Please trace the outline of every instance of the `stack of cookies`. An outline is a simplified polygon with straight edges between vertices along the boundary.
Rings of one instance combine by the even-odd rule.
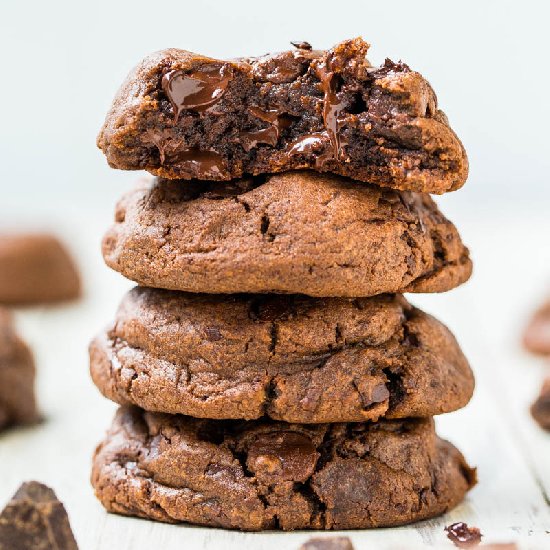
[[[92,379],[105,396],[121,405],[108,435],[95,453],[92,480],[97,495],[108,511],[171,522],[183,522],[248,530],[278,529],[344,529],[398,525],[439,515],[458,504],[475,481],[475,474],[455,447],[436,436],[432,417],[467,405],[474,387],[472,372],[453,335],[438,321],[408,303],[402,292],[447,292],[470,278],[471,260],[454,226],[444,217],[428,194],[458,189],[468,176],[465,151],[446,121],[428,81],[401,62],[372,67],[366,59],[368,44],[355,38],[326,51],[313,50],[307,42],[294,43],[294,51],[224,62],[172,48],[149,56],[128,77],[116,97],[97,142],[113,168],[144,169],[157,176],[126,195],[117,206],[114,224],[103,240],[105,263],[139,285],[125,296],[112,324],[90,344]]]

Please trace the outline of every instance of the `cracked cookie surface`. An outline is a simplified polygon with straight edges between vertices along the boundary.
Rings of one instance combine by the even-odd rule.
[[[117,206],[114,224],[103,239],[103,254],[107,265],[143,286],[195,292],[220,293],[295,293],[319,297],[328,296],[357,297],[392,292],[441,292],[449,290],[469,279],[472,263],[456,229],[441,213],[428,195],[396,191],[354,182],[342,177],[311,172],[289,172],[284,174],[240,180],[224,185],[206,182],[190,182],[185,185],[173,180],[146,181],[124,196]]]
[[[304,425],[262,421],[255,422],[198,420],[188,417],[144,412],[137,408],[121,407],[106,438],[98,447],[93,462],[92,482],[97,496],[108,511],[169,522],[187,522],[203,525],[246,530],[284,529],[353,529],[400,525],[436,516],[456,506],[475,483],[475,474],[455,447],[436,437],[432,419],[397,420],[374,423]]]
[[[428,82],[405,64],[387,61],[380,67],[372,67],[365,56],[370,45],[359,38],[345,41],[327,51],[314,50],[301,44],[294,50],[266,56],[228,61],[216,60],[178,49],[163,50],[146,58],[129,75],[117,94],[97,140],[111,167],[129,170],[144,169],[158,176],[181,179],[230,180],[248,174],[275,173],[304,168],[335,173],[382,186],[432,193],[441,193],[459,188],[465,183],[469,163],[461,142],[450,128],[446,116],[438,107],[436,96]]]
[[[305,423],[344,422],[397,418],[431,416],[459,409],[467,404],[473,392],[474,380],[467,361],[449,330],[432,317],[413,307],[401,296],[384,295],[371,298],[349,299],[314,299],[302,296],[235,295],[231,296],[198,295],[136,287],[126,295],[112,325],[92,342],[90,349],[90,367],[93,380],[105,396],[121,404],[134,404],[150,411],[187,414],[195,417],[225,419],[255,419],[265,415],[283,421]]]
[[[35,370],[34,361],[30,349],[18,336],[13,325],[11,317],[7,310],[0,308],[0,430],[12,425],[33,423],[38,420],[34,391]]]

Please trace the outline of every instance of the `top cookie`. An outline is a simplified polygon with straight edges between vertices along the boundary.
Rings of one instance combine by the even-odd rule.
[[[440,194],[460,188],[467,178],[468,162],[462,143],[450,128],[443,112],[438,109],[436,96],[426,79],[403,63],[385,62],[381,67],[372,67],[366,58],[369,45],[360,38],[345,41],[326,51],[314,50],[306,43],[300,43],[295,50],[254,58],[223,61],[176,49],[163,50],[144,59],[130,74],[118,92],[97,140],[111,167],[130,170],[144,169],[156,175],[172,179],[229,180],[247,174],[264,174],[305,168],[334,173],[392,188]]]

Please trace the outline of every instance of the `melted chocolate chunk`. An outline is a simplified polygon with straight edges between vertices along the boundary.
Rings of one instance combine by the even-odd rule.
[[[470,548],[478,545],[481,541],[482,535],[478,527],[469,527],[465,522],[458,522],[444,528],[447,533],[447,537],[459,548]]]
[[[276,146],[280,136],[281,130],[290,126],[291,122],[290,118],[276,109],[271,109],[267,111],[261,109],[257,107],[250,107],[249,111],[252,115],[260,120],[270,124],[267,128],[251,132],[241,132],[239,136],[245,150],[248,151],[260,144],[266,144],[273,147]]]
[[[316,537],[308,540],[301,546],[299,550],[353,550],[353,546],[351,540],[347,537]]]
[[[257,478],[269,484],[282,481],[305,482],[313,473],[319,455],[314,444],[308,436],[295,432],[282,432],[284,433],[263,434],[258,437],[248,450],[247,467],[255,474]]]
[[[172,105],[174,112],[174,123],[177,123],[181,111],[185,110],[204,111],[219,101],[224,94],[231,77],[231,71],[227,63],[220,66],[206,66],[189,74],[178,70],[166,72],[162,79],[162,87]]]
[[[533,417],[542,428],[550,431],[550,377],[543,384],[540,395],[531,407],[531,413]]]
[[[222,156],[215,151],[203,150],[196,148],[188,148],[173,154],[166,153],[166,157],[170,163],[176,163],[181,166],[185,165],[187,170],[195,174],[195,179],[215,179],[219,177],[223,177],[226,172],[225,163]]]
[[[315,164],[317,169],[322,169],[326,162],[332,160],[346,160],[343,148],[346,144],[339,131],[340,130],[339,114],[348,106],[347,102],[339,100],[337,87],[338,81],[336,73],[332,66],[332,55],[328,55],[324,63],[316,63],[314,71],[320,82],[320,86],[323,93],[323,122],[325,130],[304,136],[289,146],[286,151],[288,157],[298,154],[315,155]]]
[[[77,544],[71,529],[67,513],[63,505],[57,498],[53,490],[46,486],[35,481],[22,484],[0,515],[0,550],[29,550],[77,550]]]

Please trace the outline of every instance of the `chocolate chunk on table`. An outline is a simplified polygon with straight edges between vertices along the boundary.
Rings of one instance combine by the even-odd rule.
[[[469,527],[465,522],[458,522],[445,527],[448,537],[458,548],[470,548],[479,545],[481,541],[482,535],[478,527]]]
[[[31,481],[22,484],[0,514],[0,550],[77,550],[78,547],[71,529],[67,513],[63,505],[57,498],[53,490],[37,481]]]

